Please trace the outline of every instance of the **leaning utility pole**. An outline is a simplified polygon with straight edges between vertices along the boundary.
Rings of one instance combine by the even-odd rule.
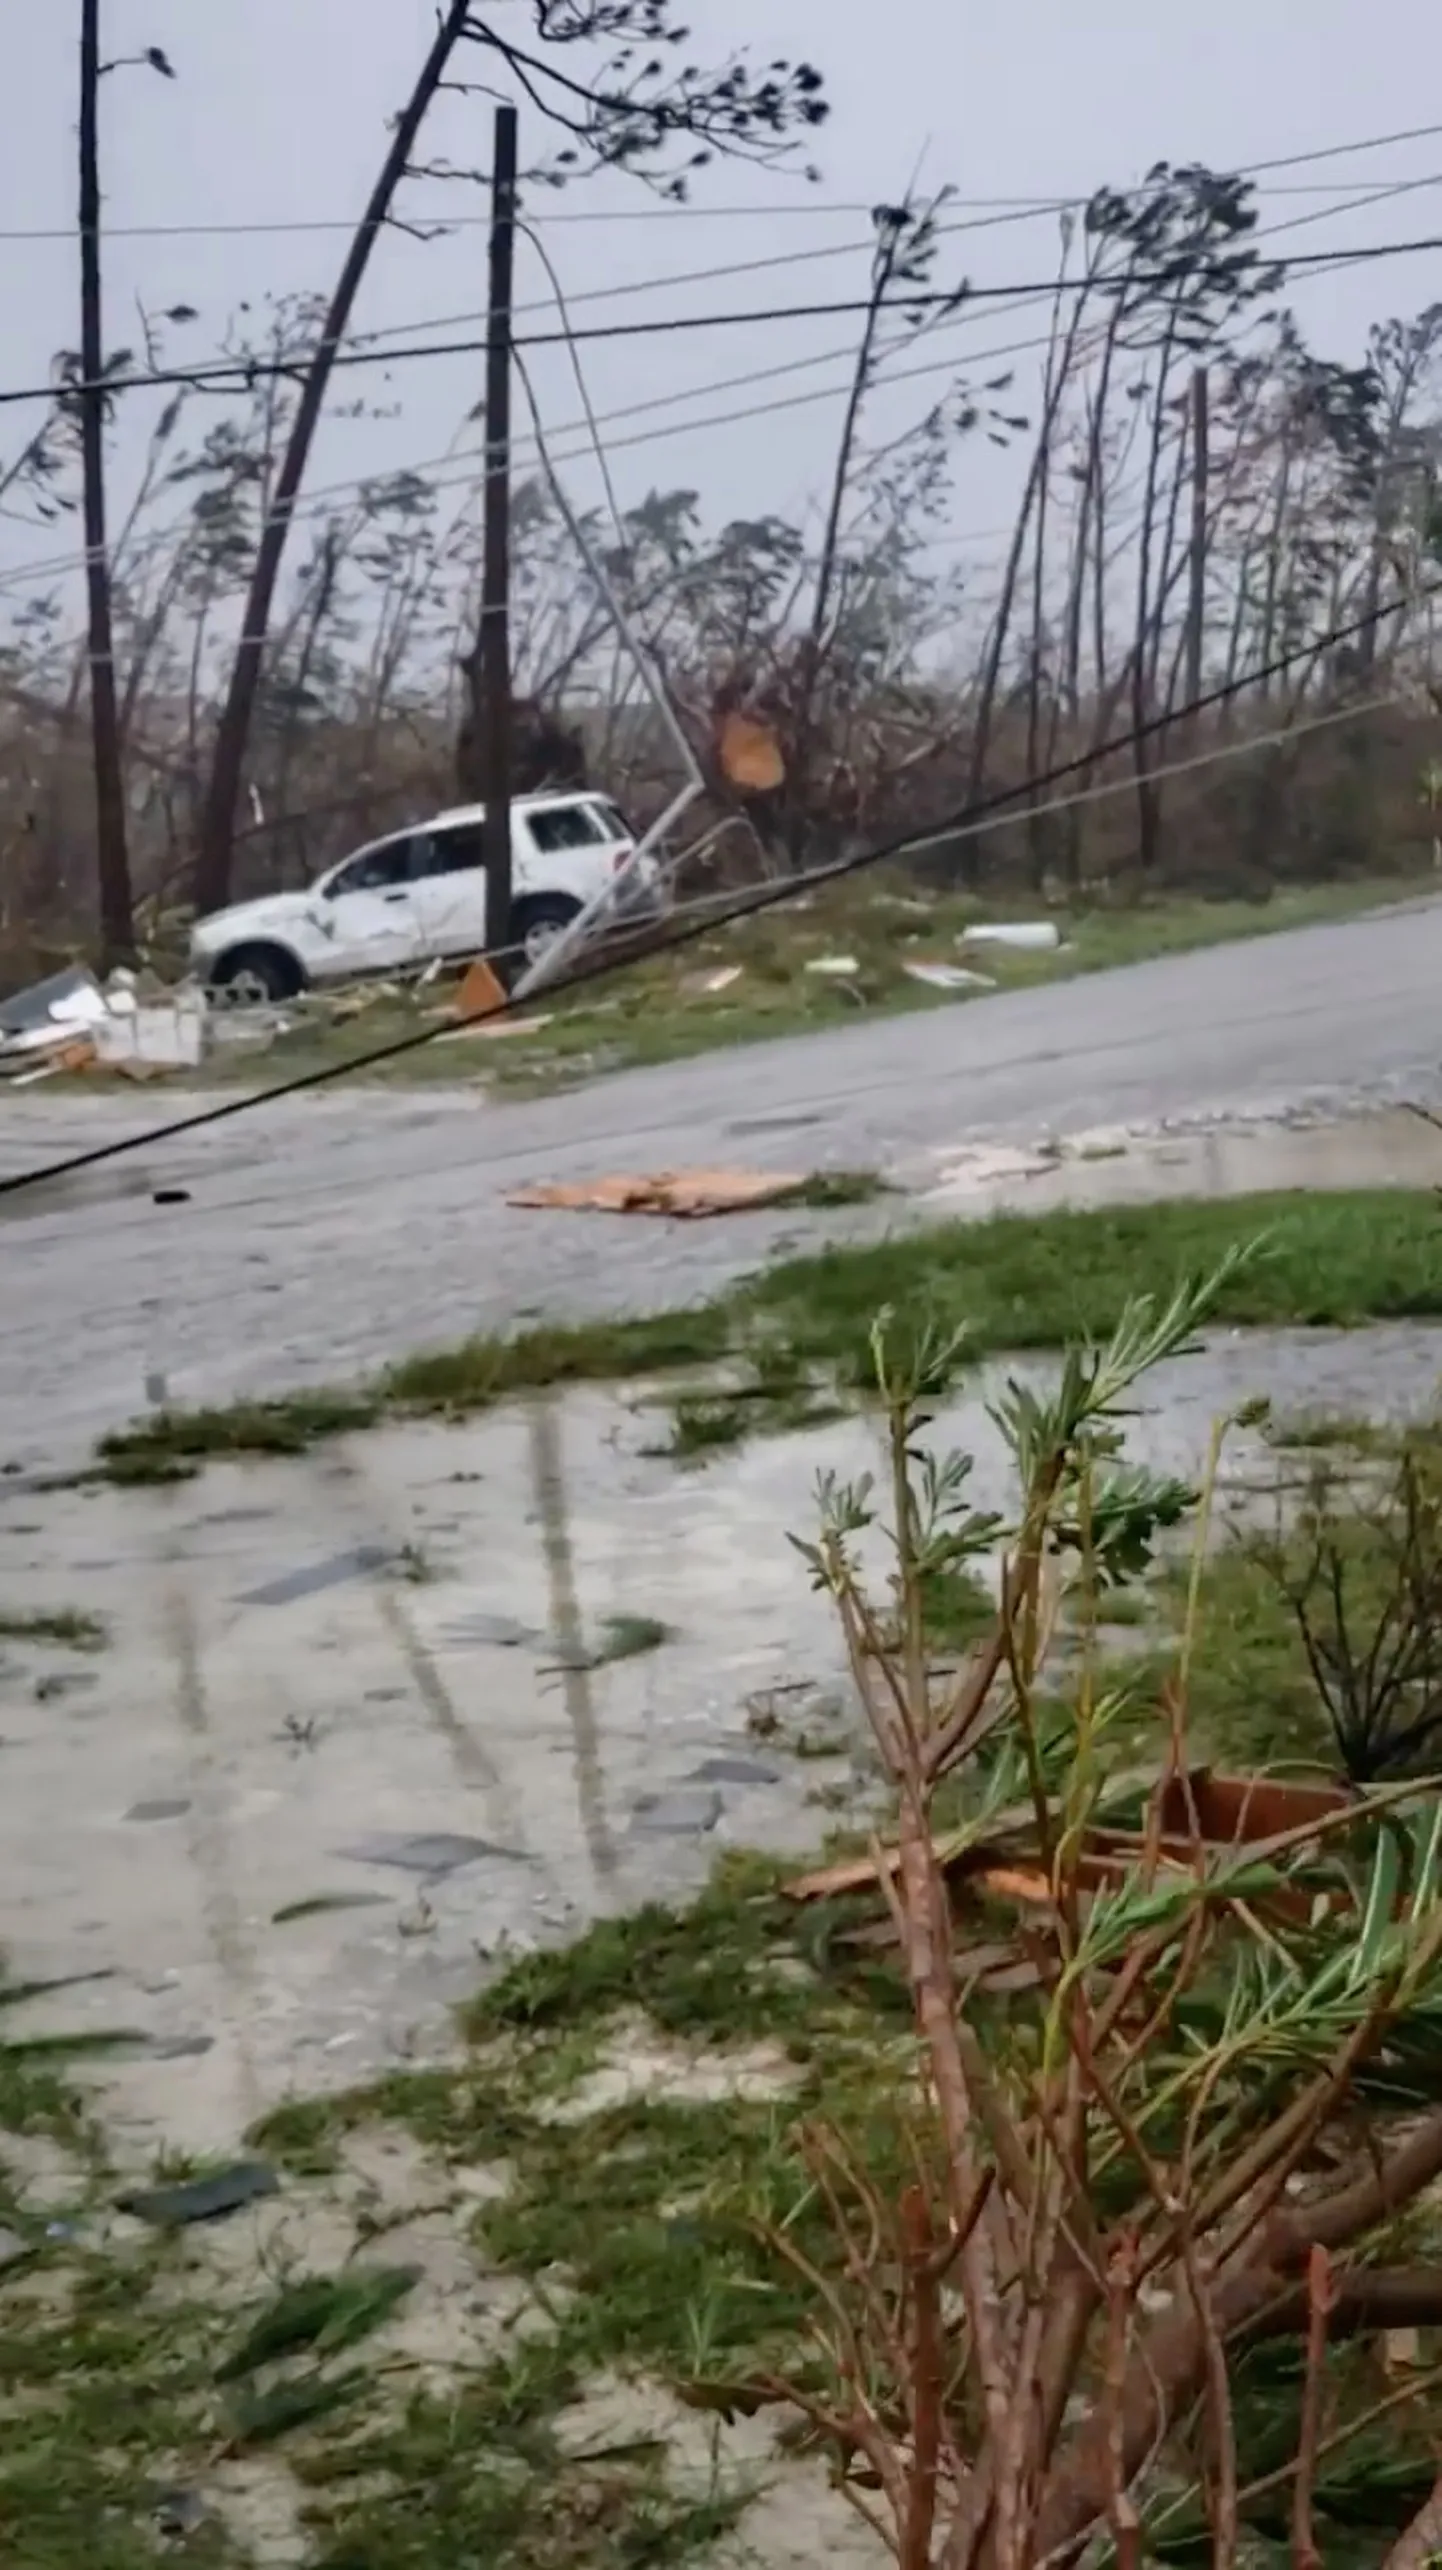
[[[80,385],[77,397],[81,445],[87,607],[87,633],[98,884],[102,954],[106,966],[130,960],[135,947],[115,668],[111,583],[106,524],[104,439],[106,414],[101,267],[98,100],[101,66],[99,52],[99,0],[81,0],[79,147],[79,214],[81,285]]]
[[[1208,521],[1209,485],[1209,378],[1205,364],[1194,369],[1191,387],[1191,519],[1189,557],[1189,590],[1185,637],[1185,700],[1188,707],[1195,706],[1202,694],[1205,627],[1206,578],[1209,534]]]
[[[504,953],[510,946],[512,907],[511,795],[512,706],[509,637],[509,582],[512,316],[517,160],[517,110],[507,104],[496,108],[494,126],[486,364],[482,598],[474,681],[476,699],[473,710],[485,782],[485,815],[482,844],[486,881],[486,943],[491,952]]]

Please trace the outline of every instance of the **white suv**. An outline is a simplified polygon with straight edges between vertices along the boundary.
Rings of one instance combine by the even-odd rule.
[[[197,921],[191,935],[191,963],[198,978],[236,1000],[282,1000],[314,984],[418,968],[432,961],[472,957],[486,948],[486,884],[482,861],[483,806],[471,804],[371,843],[323,873],[307,891],[276,894],[225,908]],[[616,805],[597,793],[520,796],[512,803],[513,939],[527,964],[610,883],[633,852],[634,838]],[[646,858],[621,897],[626,915],[660,909],[659,868]]]

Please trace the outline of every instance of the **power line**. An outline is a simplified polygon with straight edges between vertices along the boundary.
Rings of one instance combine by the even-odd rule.
[[[844,381],[641,430],[608,441],[612,452],[746,422],[837,398],[846,388]],[[711,393],[790,376],[818,365],[851,362],[854,353],[848,346],[615,408],[597,416],[600,427],[704,398]],[[962,351],[917,366],[889,369],[884,379],[886,387],[956,374],[963,361],[969,368],[1035,352],[1050,345],[1050,335],[1043,333],[1024,340]],[[385,483],[401,472],[429,472],[428,463],[346,478],[312,491],[293,513],[295,521],[324,514],[323,504],[343,493]],[[86,557],[69,553],[0,573],[0,590],[72,569]],[[429,486],[434,490],[465,488],[472,482],[484,448],[465,453],[466,471],[438,477]],[[132,562],[173,545],[174,529],[162,529],[130,558]],[[1054,288],[1017,295],[1017,308],[1050,300]],[[587,448],[577,447],[555,455],[557,465],[585,460]],[[591,422],[576,420],[555,431],[558,437],[590,429]],[[953,323],[943,320],[930,335],[930,343]],[[954,326],[965,326],[972,316],[959,312]],[[1352,264],[1361,254],[1349,253],[1339,264]],[[982,541],[982,531],[955,540]],[[435,460],[444,465],[456,459],[450,454]],[[539,463],[539,453],[524,460]]]
[[[874,250],[874,236],[867,240],[828,244],[800,251],[785,251],[742,262],[726,261],[696,270],[660,275],[572,293],[568,299],[574,308],[642,293],[654,293],[822,259],[860,255]],[[1442,185],[1442,172],[1435,172],[1383,184],[1363,194],[1346,194],[1346,201],[1264,227],[1246,236],[1247,248],[1339,216]],[[361,333],[347,333],[345,346],[372,347],[410,331],[459,327],[486,319],[485,307],[472,307],[461,311],[383,326]],[[936,225],[935,238],[940,242],[985,227],[965,223]],[[552,309],[549,298],[517,305],[517,316]],[[530,221],[524,225],[539,256],[546,260],[544,244]],[[892,308],[906,310],[908,298],[898,293],[890,299]],[[1023,301],[1045,299],[1040,288],[1025,291]]]
[[[628,322],[585,325],[569,334],[562,330],[517,334],[515,346],[526,349],[586,342],[648,339],[687,332],[866,314],[870,298],[846,298],[833,301],[719,311]],[[89,384],[78,380],[0,390],[0,406],[71,399],[99,390],[112,397],[127,391],[225,383],[245,385],[302,373],[308,361],[299,357],[286,360],[246,360],[114,375]],[[1015,301],[1040,295],[1131,292],[1177,284],[1180,272],[1174,267],[1153,272],[1128,272],[1119,278],[1055,278],[994,286],[969,286],[960,292],[918,292],[897,300],[905,311],[945,310],[986,301]],[[1303,254],[1277,264],[1316,272],[1442,250],[1442,234]],[[339,348],[331,361],[336,370],[482,353],[484,340],[468,339],[395,349]]]
[[[618,407],[591,419],[567,422],[554,433],[561,437],[703,399],[706,395],[787,377],[820,365],[851,362],[854,351],[846,346]],[[847,387],[841,383],[674,422],[609,441],[614,451],[731,425],[836,398]],[[1047,332],[1023,340],[963,351],[916,367],[891,369],[884,378],[887,386],[955,373],[963,360],[971,367],[1035,352],[1051,344]],[[324,514],[325,505],[346,492],[360,492],[406,473],[419,475],[457,460],[453,449],[440,457],[376,473],[346,477],[312,490],[292,513],[295,521]],[[88,557],[70,552],[0,572],[0,591],[71,570]],[[434,491],[465,488],[472,483],[484,449],[462,450],[465,471],[435,477],[429,486]],[[175,544],[175,529],[160,529],[125,558],[124,570]],[[981,542],[1007,530],[974,531],[937,540],[949,543]],[[953,326],[966,326],[971,317],[963,312],[937,325],[929,340]],[[1051,288],[1045,292],[1018,295],[1016,308],[1051,300]],[[557,464],[584,460],[587,449],[578,447],[555,456]],[[17,523],[40,525],[39,521],[17,519]],[[541,462],[538,453],[526,463]]]
[[[855,353],[849,345],[651,398],[639,403],[622,405],[593,419],[589,414],[585,419],[566,423],[555,432],[561,436],[631,418],[702,399],[711,393],[741,389],[830,364],[851,364]],[[813,392],[674,423],[669,427],[614,441],[621,446],[637,445],[670,435],[732,424],[833,397],[844,385],[820,387]],[[371,473],[349,476],[311,490],[291,514],[295,521],[324,513],[324,504],[347,492],[360,492],[404,474],[427,474],[456,460],[454,444],[443,456]],[[0,592],[32,580],[65,573],[89,557],[82,551],[79,556],[72,552],[10,567],[0,574]],[[968,364],[977,365],[1033,352],[1049,345],[1047,333],[1026,340],[964,353]],[[166,528],[129,552],[123,565],[127,570],[176,541],[174,528]],[[950,358],[939,364],[892,370],[886,378],[887,384],[921,379],[952,371],[959,360]],[[1426,178],[1396,183],[1373,197],[1354,199],[1347,210],[1420,187],[1442,184],[1441,172]],[[472,478],[472,466],[481,459],[483,448],[464,453],[467,471],[433,481],[432,490],[463,488]],[[1056,287],[1018,292],[1014,307],[1019,310],[1051,301]],[[951,321],[938,322],[929,335],[933,343],[943,330],[968,326],[972,316],[962,309]],[[1278,225],[1250,239],[1266,238],[1326,217],[1298,217],[1295,224]],[[2,508],[0,514],[42,532],[45,522]],[[578,449],[556,458],[560,463],[578,460],[585,451]],[[1338,254],[1339,266],[1367,254]],[[575,365],[574,331],[566,340]],[[441,326],[439,318],[431,323],[404,326]]]
[[[345,493],[360,492],[406,475],[437,474],[428,487],[435,491],[465,488],[473,482],[484,456],[484,445],[376,473],[346,477],[311,490],[292,514],[293,522],[324,514],[327,505]],[[854,351],[838,348],[624,405],[597,415],[594,425],[601,428],[725,392],[785,378],[823,365],[852,362]],[[827,384],[801,396],[753,404],[612,441],[617,448],[765,416],[776,410],[835,397],[845,384]],[[955,372],[962,355],[972,367],[1045,348],[1049,339],[1045,335],[955,353],[924,366],[889,370],[884,380],[887,385]],[[0,590],[73,569],[86,556],[69,552],[14,566],[0,575]],[[177,540],[176,529],[167,526],[134,547],[118,567],[123,573],[158,551],[170,550]],[[554,432],[559,438],[592,429],[590,419],[565,422]],[[586,450],[574,449],[555,460],[576,461]],[[438,468],[462,462],[464,471],[442,474]],[[953,324],[942,322],[928,344]],[[525,456],[527,463],[540,463],[539,451]],[[964,326],[971,317],[958,314],[956,326]],[[517,441],[525,449],[532,441]]]
[[[795,198],[758,205],[707,206],[688,203],[661,207],[558,210],[533,219],[548,225],[705,220],[765,220],[870,215],[874,206],[865,200],[810,201]],[[354,232],[360,220],[354,213],[330,218],[264,219],[215,223],[180,222],[106,227],[106,239],[253,237]],[[1299,153],[1271,157],[1239,165],[1235,175],[1255,176],[1389,148],[1442,135],[1442,123],[1433,123]],[[1024,217],[1077,210],[1092,200],[1087,195],[1060,196],[966,196],[948,200],[959,208],[1013,210]],[[440,231],[486,228],[487,216],[423,212],[392,221],[388,228],[407,233],[434,227]],[[71,242],[75,226],[0,228],[0,243]],[[1292,193],[1288,188],[1265,193]]]
[[[1412,601],[1396,601],[1368,610],[1263,665],[1032,776],[928,827],[739,897],[706,921],[689,921],[676,936],[659,939],[650,954],[682,950],[721,925],[784,905],[807,893],[928,847],[978,835],[998,817],[1036,806],[1036,797],[1080,773],[1087,776],[1101,763],[1211,711],[1368,631]],[[0,1179],[0,1198],[86,1170],[137,1150],[155,1147],[405,1056],[436,1040],[446,1029],[434,1023],[342,1061],[321,1066],[254,1094],[229,1098],[201,1111]],[[1244,742],[1225,743],[1180,763],[1191,769],[1294,738],[1300,726],[1288,724]],[[560,994],[608,978],[624,966],[604,953],[546,986],[549,994]],[[470,1026],[512,1015],[517,1005],[510,998],[452,1023]],[[1334,720],[1355,719],[1364,708],[1331,709]],[[1426,584],[1418,595],[1427,599],[1442,593],[1442,581]],[[1134,791],[1135,779],[1118,780],[1115,791]],[[1080,799],[1094,799],[1100,788],[1085,788]]]

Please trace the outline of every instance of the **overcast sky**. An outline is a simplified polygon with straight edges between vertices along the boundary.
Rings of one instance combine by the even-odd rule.
[[[868,204],[902,193],[919,165],[924,187],[950,182],[964,199],[1057,197],[1133,181],[1157,157],[1237,167],[1392,133],[1427,118],[1431,11],[1419,0],[1218,0],[1189,20],[1146,0],[1012,0],[1006,11],[958,7],[958,1],[693,0],[691,57],[719,62],[731,42],[811,57],[825,74],[833,116],[812,143],[821,185],[734,166],[702,175],[695,213],[657,213],[638,185],[609,177],[534,203],[578,322],[864,293]],[[164,46],[178,80],[122,69],[103,88],[108,344],[135,341],[137,297],[152,311],[184,301],[201,316],[176,344],[188,357],[214,350],[239,302],[327,286],[385,144],[385,121],[407,89],[434,27],[433,0],[249,0],[242,10],[183,0],[104,0],[105,52]],[[607,431],[622,501],[681,484],[700,490],[710,515],[801,513],[823,491],[839,416],[843,359],[725,390],[726,379],[843,351],[852,325],[834,320],[693,333],[586,350],[587,379],[602,415],[694,392],[696,398],[615,421]],[[54,350],[76,340],[74,124],[79,0],[11,1],[0,63],[0,232],[61,236],[0,240],[3,382],[44,381]],[[1263,181],[1266,226],[1321,216],[1276,242],[1310,250],[1442,232],[1442,132],[1401,145],[1277,172]],[[326,424],[312,486],[445,457],[479,391],[479,358],[453,358],[351,377],[373,415]],[[377,251],[355,328],[465,336],[484,301],[485,236],[479,224],[427,245],[393,236]],[[1370,319],[1442,298],[1442,254],[1431,252],[1298,282],[1292,300],[1318,346],[1354,358]],[[945,244],[954,269],[989,287],[1045,279],[1056,252],[1054,217],[990,222]],[[982,570],[1013,492],[1016,465],[977,444],[959,469],[951,542]],[[1036,337],[1039,308],[1008,315],[980,306],[925,354],[998,370],[990,351]],[[484,166],[489,154],[489,102],[446,99],[427,140],[435,156]],[[80,539],[0,519],[0,566],[6,577]],[[548,423],[577,420],[576,389],[558,352],[538,350],[533,366]],[[132,396],[114,437],[117,504],[133,474],[155,397]],[[478,191],[419,182],[403,201],[412,213],[481,215]],[[891,391],[875,423],[894,432],[942,386],[941,376]],[[556,440],[577,498],[599,497],[595,468],[573,434]],[[666,288],[664,279],[785,254],[798,263]],[[522,307],[548,293],[538,261],[523,244],[516,289]],[[825,398],[708,426],[707,415],[816,391]],[[0,410],[0,468],[34,413]],[[1390,202],[1356,208],[1347,200],[1409,178],[1429,182]],[[502,0],[498,16],[529,26],[527,0]],[[630,283],[645,290],[593,306],[579,299]],[[1003,210],[976,205],[949,214],[958,223]],[[122,237],[135,227],[171,227],[168,237]],[[527,110],[522,155],[541,140]]]

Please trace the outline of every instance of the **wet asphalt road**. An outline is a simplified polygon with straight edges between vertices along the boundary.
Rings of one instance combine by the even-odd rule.
[[[522,1180],[691,1164],[879,1168],[919,1182],[947,1149],[972,1140],[1030,1141],[1098,1126],[1325,1111],[1408,1097],[1442,1101],[1442,901],[1176,957],[1058,985],[616,1076],[581,1092],[526,1104],[493,1104],[472,1093],[341,1088],[242,1116],[212,1132],[137,1153],[83,1178],[0,1200],[0,1459],[52,1465],[74,1462],[96,1433],[140,1408],[147,1376],[164,1376],[171,1397],[195,1401],[336,1379],[430,1343],[531,1318],[652,1309],[712,1291],[789,1241],[876,1229],[877,1208],[827,1218],[774,1215],[688,1226],[514,1211],[503,1200]],[[0,1102],[0,1171],[8,1173],[176,1113],[174,1090],[125,1101],[41,1092]],[[155,1206],[155,1187],[186,1188],[188,1202]]]

